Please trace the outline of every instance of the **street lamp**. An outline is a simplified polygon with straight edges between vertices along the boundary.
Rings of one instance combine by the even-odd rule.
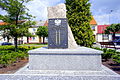
[[[113,11],[114,10],[110,10],[109,17],[109,25],[110,23],[110,16]]]

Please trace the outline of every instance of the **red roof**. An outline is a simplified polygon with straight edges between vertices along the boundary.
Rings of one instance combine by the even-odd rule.
[[[98,25],[97,28],[97,33],[100,34],[104,33],[104,30],[109,26],[111,25]],[[120,32],[116,32],[116,33],[120,33]]]
[[[44,26],[48,26],[48,22],[47,20],[44,24]]]
[[[6,22],[0,22],[0,26],[7,25],[9,24]],[[18,23],[22,23],[26,21],[24,20],[20,20],[22,21],[18,21]]]
[[[0,26],[7,25],[7,23],[5,22],[0,22]]]
[[[106,28],[107,27],[111,25],[98,25],[97,28],[97,33],[100,34],[104,33],[104,31]]]
[[[97,23],[93,16],[92,15],[92,20],[90,22],[91,25],[97,25]]]

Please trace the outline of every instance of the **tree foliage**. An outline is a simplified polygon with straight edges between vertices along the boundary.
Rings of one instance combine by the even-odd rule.
[[[91,47],[93,42],[95,41],[94,36],[93,38],[93,33],[90,26],[90,22],[92,18],[91,17],[90,7],[90,3],[87,2],[90,0],[66,0],[67,16],[69,23],[69,24],[74,35],[75,41],[76,39],[77,44],[84,46]]]
[[[0,15],[0,20],[3,20],[1,21],[6,22],[6,25],[0,27],[0,29],[9,29],[10,33],[10,34],[14,39],[14,41],[16,49],[17,49],[17,38],[23,36],[24,36],[27,31],[28,27],[31,27],[29,26],[35,23],[29,20],[34,16],[28,14],[27,10],[28,12],[28,10],[26,6],[24,5],[30,1],[32,0],[0,0],[0,8],[8,13],[5,15]]]
[[[106,34],[112,34],[112,37],[114,41],[116,32],[120,31],[120,24],[111,24],[110,26],[106,28],[105,33]]]
[[[28,31],[27,31],[24,36],[28,37],[27,38],[27,43],[29,43],[29,37],[35,37],[35,35],[34,35]]]
[[[5,29],[1,32],[1,35],[4,39],[4,41],[6,37],[7,39],[7,41],[8,43],[11,38],[9,29]]]
[[[36,35],[40,36],[38,37],[43,37],[43,44],[44,42],[45,37],[48,37],[48,27],[44,26],[40,26],[37,30]]]

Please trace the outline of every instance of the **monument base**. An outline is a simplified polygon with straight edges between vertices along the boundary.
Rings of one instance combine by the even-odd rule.
[[[16,75],[20,74],[27,75],[32,75],[47,76],[86,76],[84,75],[89,76],[111,76],[109,75],[114,76],[118,76],[120,75],[116,73],[103,65],[101,65],[101,71],[93,71],[85,70],[87,71],[83,70],[77,70],[79,71],[75,70],[30,70],[29,68],[29,64],[26,65],[26,66],[22,68],[14,74],[18,74]]]
[[[27,65],[14,74],[4,74],[0,75],[0,80],[120,80],[120,75],[114,72],[108,68],[102,65],[101,68],[103,70],[99,71],[84,71],[80,70],[82,71],[67,70],[29,70],[29,64]]]
[[[32,70],[83,70],[96,71],[100,71],[101,69],[101,55],[102,51],[95,50],[90,48],[82,47],[80,47],[76,49],[54,49],[40,48],[33,50],[32,50],[28,52],[29,54],[29,69]]]
[[[37,49],[29,51],[30,61],[26,66],[22,68],[14,74],[1,74],[0,76],[0,80],[118,80],[120,79],[120,75],[114,72],[108,68],[102,65],[101,62],[101,58],[100,54],[103,52],[96,50],[92,49],[83,47],[81,47],[77,49],[68,50],[70,49],[62,49],[64,50],[58,49],[50,49],[51,51],[47,50],[49,49],[43,48]]]

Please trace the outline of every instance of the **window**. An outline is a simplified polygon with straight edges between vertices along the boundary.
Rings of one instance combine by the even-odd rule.
[[[34,27],[33,29],[34,33],[36,30]]]
[[[104,40],[108,40],[109,39],[109,35],[108,34],[104,34],[102,35],[103,39]]]
[[[92,30],[95,31],[95,26],[92,26]]]
[[[35,35],[35,33],[32,33],[32,35]]]
[[[35,37],[31,37],[33,38],[34,41],[35,39]]]

